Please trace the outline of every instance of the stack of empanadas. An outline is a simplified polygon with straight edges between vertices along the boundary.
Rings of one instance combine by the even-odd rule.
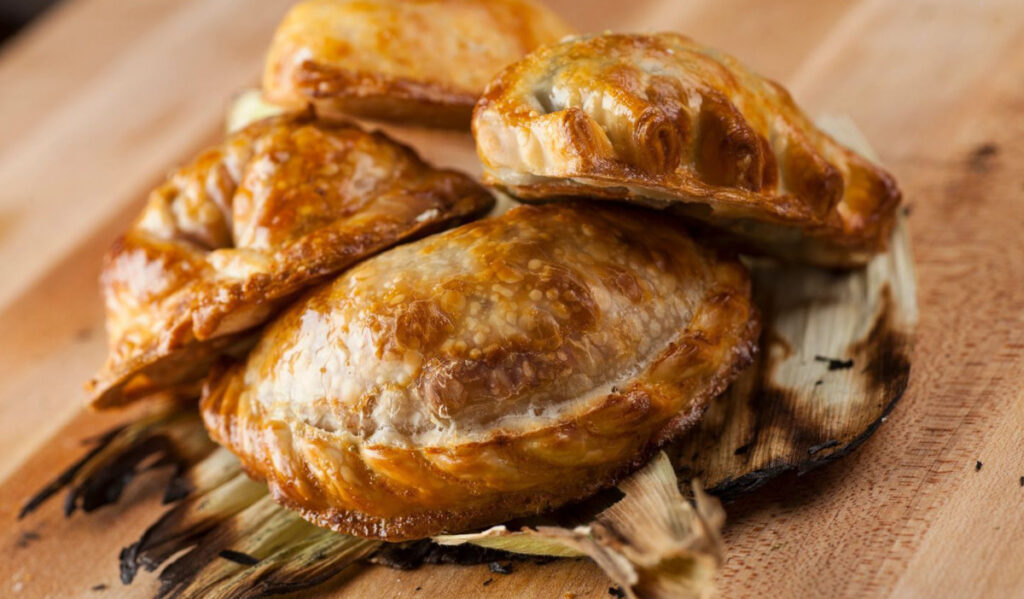
[[[91,385],[94,406],[109,407],[158,392],[197,397],[210,436],[237,455],[250,475],[266,481],[276,499],[321,526],[364,537],[401,541],[496,524],[587,497],[642,467],[663,444],[682,435],[753,358],[760,326],[741,252],[830,267],[857,267],[885,248],[900,196],[891,176],[816,128],[781,87],[754,74],[732,58],[674,34],[573,36],[559,18],[531,0],[308,0],[294,7],[275,36],[264,77],[264,98],[288,113],[254,122],[199,157],[153,192],[142,215],[110,251],[104,269],[111,357]],[[460,173],[432,168],[407,147],[345,119],[344,115],[431,127],[468,127],[471,108],[473,133],[485,174],[483,185]],[[487,217],[494,201],[485,185],[532,204]]]

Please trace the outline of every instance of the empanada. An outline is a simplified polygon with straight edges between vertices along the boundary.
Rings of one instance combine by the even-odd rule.
[[[572,31],[548,8],[529,0],[309,0],[295,5],[278,28],[268,55],[263,79],[264,93],[269,101],[299,108],[312,101],[321,111],[447,127],[467,127],[473,106],[488,82],[497,72],[543,43],[554,43]]]
[[[542,200],[562,196],[581,196],[634,201],[656,207],[670,207],[697,221],[712,224],[718,237],[742,248],[791,260],[830,266],[859,266],[885,247],[901,195],[890,175],[816,128],[780,86],[749,71],[735,59],[676,34],[651,35],[604,35],[579,38],[539,49],[506,70],[492,82],[474,111],[473,128],[479,155],[485,167],[485,180],[525,200]]]
[[[741,263],[695,244],[669,216],[635,208],[563,203],[523,207],[387,251],[353,268],[294,305],[269,325],[245,362],[211,377],[200,406],[210,436],[239,456],[249,474],[267,481],[274,497],[318,525],[365,537],[401,540],[496,523],[586,497],[642,465],[660,444],[688,429],[753,355],[758,325],[747,272]]]
[[[102,276],[109,340],[109,359],[89,385],[95,407],[108,407],[154,391],[194,383],[221,353],[237,354],[248,349],[251,328],[260,324],[298,291],[400,241],[448,227],[486,212],[494,204],[489,192],[465,175],[429,167],[412,150],[376,133],[368,133],[351,124],[319,121],[309,113],[262,120],[229,137],[221,146],[206,151],[152,193],[143,212],[106,255]]]

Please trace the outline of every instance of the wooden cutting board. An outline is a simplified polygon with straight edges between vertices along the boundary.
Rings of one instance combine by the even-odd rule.
[[[810,113],[850,114],[899,180],[905,195],[919,279],[920,325],[908,392],[878,432],[851,457],[802,477],[787,477],[728,507],[727,558],[720,581],[723,597],[1024,597],[1024,4],[1018,0],[780,0],[632,0],[628,2],[548,0],[557,11],[582,31],[673,29],[727,50],[787,86]],[[257,83],[263,49],[289,2],[282,0],[67,0],[37,25],[0,51],[0,446],[0,597],[147,596],[154,590],[150,575],[125,588],[118,583],[116,556],[159,512],[155,479],[131,486],[124,506],[65,521],[56,502],[24,521],[14,519],[23,499],[81,452],[80,440],[124,417],[83,413],[81,384],[100,362],[104,351],[101,309],[95,282],[103,249],[139,207],[146,192],[173,166],[221,135],[223,113],[234,91]],[[410,573],[369,567],[332,582],[308,596],[381,597],[608,597],[608,582],[588,561],[565,561],[542,566],[522,565],[511,575],[491,574],[486,567],[434,566]],[[458,135],[450,148],[427,158],[478,172]]]

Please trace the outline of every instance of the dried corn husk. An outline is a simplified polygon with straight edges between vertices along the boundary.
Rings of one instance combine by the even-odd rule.
[[[758,359],[709,409],[694,431],[667,449],[683,478],[698,477],[718,496],[730,497],[751,491],[784,471],[804,472],[850,453],[876,429],[899,399],[908,383],[914,330],[917,320],[915,276],[905,217],[900,214],[887,252],[876,257],[863,269],[839,272],[761,261],[750,262],[756,300],[763,314],[764,327]],[[829,117],[819,123],[835,137],[870,158],[878,159],[849,118]]]
[[[226,119],[226,132],[229,134],[239,130],[256,121],[283,113],[287,110],[280,106],[272,104],[263,99],[263,95],[261,89],[247,89],[237,94],[229,107]]]
[[[436,536],[435,541],[443,545],[471,544],[518,553],[567,557],[587,556],[595,561],[609,577],[622,588],[628,597],[641,599],[700,598],[710,597],[714,590],[713,576],[724,554],[720,533],[726,515],[717,500],[703,493],[699,485],[694,484],[695,508],[681,495],[676,477],[668,457],[662,452],[647,465],[618,486],[625,497],[597,515],[590,524],[573,528],[542,526],[512,531],[500,525],[477,534]]]

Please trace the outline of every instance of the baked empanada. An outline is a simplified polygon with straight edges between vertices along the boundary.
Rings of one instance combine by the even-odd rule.
[[[831,266],[861,265],[886,245],[900,194],[890,175],[816,128],[782,87],[747,70],[735,59],[675,34],[639,35],[606,35],[579,38],[539,49],[507,69],[492,82],[474,111],[473,128],[479,155],[485,167],[485,182],[498,186],[524,200],[541,200],[561,196],[582,196],[635,201],[656,207],[670,207],[697,221],[713,225],[717,236],[744,249],[807,263]]]
[[[543,43],[554,43],[572,31],[550,10],[530,0],[308,0],[294,6],[276,31],[267,59],[263,82],[265,96],[272,102],[300,108],[310,101],[321,111],[447,127],[467,127],[473,106],[488,82],[500,70]]]
[[[499,217],[482,220],[385,252],[351,269],[291,307],[268,326],[246,360],[210,378],[200,406],[210,436],[239,456],[249,474],[266,480],[274,497],[317,525],[365,537],[400,541],[500,522],[586,497],[642,465],[659,445],[693,425],[707,405],[751,359],[759,326],[746,270],[740,263],[697,245],[666,215],[634,208],[560,203],[543,206],[520,206]]]
[[[368,133],[351,124],[321,121],[302,113],[260,121],[229,137],[221,146],[206,151],[152,192],[142,214],[106,255],[101,282],[106,301],[109,359],[89,385],[95,407],[113,406],[157,390],[185,386],[206,375],[211,363],[221,354],[240,354],[251,345],[251,328],[263,322],[298,291],[400,241],[445,228],[486,212],[494,204],[489,192],[465,175],[429,167],[412,150],[376,133]]]

